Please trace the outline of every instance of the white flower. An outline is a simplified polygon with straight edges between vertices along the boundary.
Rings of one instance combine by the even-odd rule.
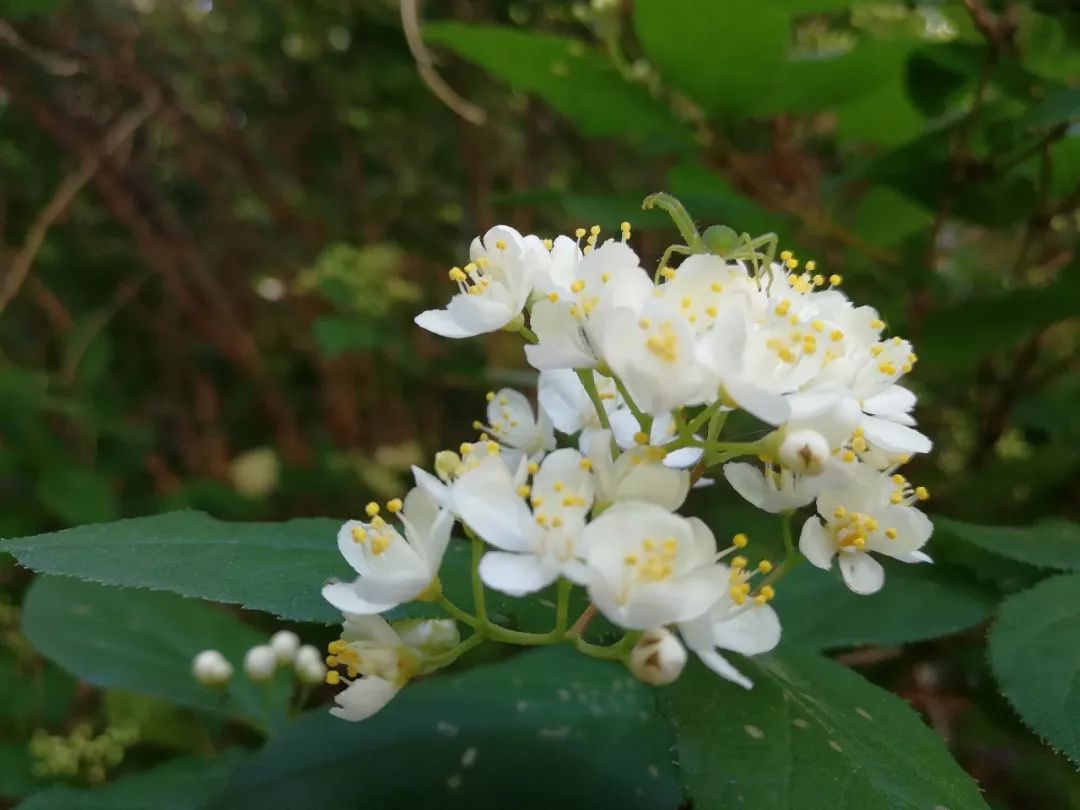
[[[554,449],[556,445],[552,420],[542,408],[536,416],[528,399],[521,393],[512,389],[505,388],[487,395],[487,415],[488,424],[474,423],[474,428],[484,431],[508,448],[521,451],[531,460],[539,460],[546,452]]]
[[[788,468],[777,468],[767,463],[762,469],[745,462],[732,462],[724,465],[723,470],[725,478],[736,492],[751,504],[764,511],[776,514],[788,512],[810,503],[831,480],[823,476],[798,475]]]
[[[234,672],[232,665],[219,650],[203,650],[192,659],[192,674],[199,683],[208,686],[221,686],[230,682]]]
[[[578,544],[587,514],[593,502],[593,481],[580,453],[572,448],[563,448],[548,455],[535,471],[532,485],[518,484],[501,459],[491,458],[460,477],[453,487],[453,502],[459,518],[479,536],[498,550],[485,553],[479,568],[481,578],[490,587],[513,596],[520,596],[537,591],[554,582],[560,575],[569,574],[579,553]],[[530,498],[531,510],[524,500]]]
[[[327,672],[326,682],[334,686],[344,680],[348,687],[333,697],[337,706],[329,711],[333,715],[349,721],[361,721],[374,714],[385,706],[420,668],[420,658],[382,617],[370,615],[346,615],[341,640],[330,643],[328,664],[346,668],[346,676],[342,677],[336,669]]]
[[[277,665],[277,657],[272,647],[268,645],[258,645],[249,649],[246,653],[243,660],[243,666],[245,673],[250,680],[257,682],[267,681],[272,678]]]
[[[881,554],[906,562],[926,562],[930,559],[919,550],[929,538],[933,528],[929,519],[911,504],[918,499],[928,497],[923,487],[912,490],[902,475],[888,477],[861,466],[850,484],[842,489],[827,490],[818,495],[817,506],[820,517],[809,517],[803,526],[799,542],[800,550],[813,565],[823,569],[830,569],[834,557],[838,557],[842,575],[849,588],[860,595],[874,593],[883,586],[884,570],[871,553]]]
[[[339,550],[359,576],[353,583],[331,581],[321,590],[325,599],[342,612],[357,614],[379,613],[421,596],[433,586],[449,540],[454,518],[448,510],[442,509],[431,495],[419,486],[409,492],[403,504],[397,498],[388,503],[388,511],[398,516],[404,529],[405,537],[380,516],[378,504],[368,504],[369,523],[353,520],[347,521],[339,530],[337,539]]]
[[[548,416],[557,430],[565,434],[580,433],[579,446],[584,453],[591,444],[591,438],[602,426],[595,408],[578,376],[569,369],[542,370],[538,376],[538,404]],[[603,407],[610,416],[620,405],[613,380],[590,371],[594,378]]]
[[[558,263],[561,277],[552,280],[546,297],[534,303],[530,315],[530,327],[538,338],[538,343],[524,347],[527,359],[537,369],[571,369],[596,367],[599,363],[597,324],[601,322],[606,312],[613,307],[637,308],[653,290],[653,285],[634,252],[624,242],[610,241],[582,256],[573,267],[564,256]],[[552,252],[553,259],[559,247],[558,242]]]
[[[689,472],[664,466],[664,449],[654,446],[633,448],[622,453],[612,461],[611,434],[605,429],[592,434],[587,453],[593,476],[596,503],[604,506],[621,501],[653,502],[669,511],[675,511],[684,504],[689,488]]]
[[[687,658],[686,649],[676,636],[664,627],[647,630],[638,640],[631,651],[628,666],[632,674],[641,681],[656,686],[666,685],[675,681],[684,669]]]
[[[283,630],[274,634],[270,640],[270,646],[274,651],[279,663],[289,663],[293,660],[300,646],[300,640],[296,633],[287,630]]]
[[[499,225],[489,230],[482,239],[474,239],[470,251],[471,262],[464,268],[453,268],[450,272],[451,280],[457,283],[460,291],[444,310],[428,310],[415,317],[416,325],[448,338],[463,338],[499,330],[521,315],[532,288],[539,266],[545,261],[543,248],[535,237],[524,237],[511,227]]]
[[[612,506],[587,526],[581,538],[585,564],[579,578],[586,584],[591,599],[608,619],[625,628],[646,629],[699,617],[717,600],[726,584],[724,568],[715,564],[717,549],[713,533],[699,520],[682,518],[652,503],[622,502]]]
[[[752,687],[752,682],[739,672],[718,650],[727,650],[749,656],[768,652],[778,644],[781,636],[781,628],[778,616],[767,603],[773,594],[770,586],[762,586],[757,597],[748,596],[748,575],[741,569],[733,567],[729,579],[736,583],[729,592],[724,593],[708,612],[698,618],[679,624],[679,630],[685,642],[707,666],[722,677],[748,689]]]
[[[619,447],[625,450],[640,446],[639,442],[640,424],[628,407],[620,407],[611,412],[610,417],[611,430]],[[653,447],[660,447],[671,443],[677,436],[675,419],[671,412],[654,415],[649,434],[648,444]],[[702,449],[690,446],[666,452],[662,462],[667,466],[677,468],[688,468],[694,466],[704,454]],[[695,436],[699,441],[703,437]]]
[[[617,306],[603,315],[599,333],[602,358],[625,385],[630,395],[641,410],[652,415],[666,414],[680,406],[700,404],[712,399],[716,392],[716,378],[697,361],[695,354],[695,334],[679,308],[660,297],[649,297],[638,310]]]

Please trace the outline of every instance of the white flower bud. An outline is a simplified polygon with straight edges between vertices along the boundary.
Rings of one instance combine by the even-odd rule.
[[[456,622],[452,619],[430,619],[428,620],[407,620],[393,623],[392,627],[399,635],[403,643],[427,656],[434,656],[452,649],[460,642],[460,633]]]
[[[629,669],[636,678],[651,685],[659,686],[672,683],[679,677],[687,661],[687,652],[678,638],[665,628],[657,628],[645,632],[637,642],[631,652],[629,662]]]
[[[220,686],[229,682],[233,676],[234,670],[232,664],[226,659],[222,653],[216,650],[204,650],[193,658],[191,667],[194,678],[200,683],[207,686]]]
[[[296,652],[294,665],[297,676],[302,683],[311,684],[323,683],[327,670],[322,656],[317,648],[311,645],[304,645]]]
[[[819,432],[804,429],[794,431],[784,438],[778,452],[780,463],[798,474],[817,475],[823,473],[825,463],[829,457],[829,447],[825,438]]]
[[[268,645],[259,645],[249,649],[245,655],[243,664],[246,675],[253,681],[266,681],[272,678],[277,664],[277,657],[273,648]]]
[[[274,634],[270,640],[270,645],[274,652],[278,663],[290,663],[294,658],[300,645],[300,640],[296,633],[287,630],[283,630]]]

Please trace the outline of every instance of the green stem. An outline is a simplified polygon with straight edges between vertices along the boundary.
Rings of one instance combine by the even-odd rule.
[[[637,406],[621,379],[616,375],[612,374],[612,378],[619,393],[637,421],[641,431],[647,434],[650,432],[652,423],[652,416],[644,413]]]
[[[455,604],[444,595],[440,598],[439,603],[453,618],[473,628],[477,628],[481,623],[476,617],[466,612]]]
[[[596,411],[599,422],[603,428],[610,430],[610,421],[597,387],[595,377],[592,369],[577,369],[576,373]]]
[[[425,659],[425,666],[429,668],[438,668],[446,666],[453,663],[462,655],[466,652],[482,643],[484,639],[484,635],[480,632],[476,632],[453,648],[445,653]]]
[[[690,436],[716,414],[721,406],[722,408],[722,403],[718,400],[706,407],[684,426],[680,431],[680,435]]]
[[[642,633],[635,631],[630,631],[624,637],[614,644],[607,646],[598,645],[587,642],[579,636],[568,636],[573,642],[576,650],[591,657],[604,660],[624,660]]]
[[[711,415],[707,432],[706,443],[711,443],[716,442],[728,417],[728,412],[717,410]]]
[[[471,541],[472,545],[472,592],[476,619],[479,625],[486,626],[488,621],[484,587],[479,572],[479,565],[485,549],[483,541],[477,537],[473,537]]]
[[[517,330],[528,342],[535,344],[539,342],[536,334],[532,330],[522,324]]]

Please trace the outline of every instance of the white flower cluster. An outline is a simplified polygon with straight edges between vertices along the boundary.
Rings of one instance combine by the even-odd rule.
[[[672,251],[691,255],[650,277],[629,245],[630,225],[623,223],[621,237],[600,242],[599,227],[549,241],[498,225],[472,244],[469,264],[448,271],[458,290],[445,309],[420,313],[416,324],[444,337],[463,338],[504,329],[524,336],[526,360],[538,371],[538,412],[519,391],[491,391],[478,440],[437,455],[434,474],[414,468],[416,486],[403,500],[368,505],[365,519],[347,521],[338,533],[338,548],[359,577],[325,585],[323,596],[347,616],[343,639],[332,644],[331,657],[350,670],[338,713],[356,720],[384,704],[409,677],[451,662],[457,652],[485,638],[527,644],[570,642],[587,654],[622,660],[646,683],[667,684],[680,674],[688,648],[719,675],[749,688],[750,681],[722,656],[724,650],[755,656],[780,642],[780,621],[770,605],[776,581],[802,557],[826,570],[836,558],[848,588],[863,595],[881,589],[885,574],[875,554],[918,563],[933,526],[912,503],[928,496],[895,470],[913,454],[929,452],[932,443],[913,428],[914,394],[897,383],[917,360],[907,340],[885,336],[885,325],[872,307],[856,306],[840,291],[841,277],[823,275],[784,251],[776,260],[747,237],[719,256],[695,233]],[[517,598],[559,583],[560,612],[572,587],[584,588],[592,605],[572,627],[565,620],[549,634],[510,633],[487,620],[482,604],[470,615],[444,597],[438,573],[456,521],[484,550],[475,573],[482,585]],[[788,553],[783,563],[749,565],[742,533],[722,547],[702,520],[678,514],[691,487],[713,483],[702,476],[714,467],[752,505],[780,516]],[[437,601],[475,633],[463,643],[445,626],[433,659],[375,616],[412,600]],[[611,648],[584,643],[583,628],[597,611],[628,634]],[[724,421],[739,408],[762,423],[761,438],[744,443],[722,439]],[[796,548],[788,524],[794,510],[816,503],[817,514],[805,520]],[[556,432],[577,438],[573,445],[557,449]]]
[[[266,682],[272,679],[278,667],[291,665],[298,680],[303,684],[316,684],[324,681],[327,671],[323,658],[318,649],[312,645],[302,645],[298,636],[291,631],[283,630],[274,634],[266,644],[255,645],[247,650],[243,658],[243,671],[252,682]],[[231,681],[234,674],[234,667],[218,649],[208,649],[197,654],[192,660],[191,668],[193,677],[204,686],[215,687],[224,687]]]

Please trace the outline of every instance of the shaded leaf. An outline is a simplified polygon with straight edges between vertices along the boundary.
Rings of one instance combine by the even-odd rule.
[[[654,693],[615,663],[593,661],[567,648],[547,648],[524,653],[501,663],[442,675],[408,686],[384,711],[361,723],[348,723],[319,710],[303,717],[267,744],[263,752],[236,772],[220,807],[266,809],[332,805],[344,796],[363,796],[363,805],[387,810],[432,806],[481,810],[565,807],[674,808],[681,803],[669,752],[670,736],[665,723],[655,713]]]
[[[1038,735],[1075,762],[1080,763],[1080,575],[1062,575],[1047,580],[1029,590],[1008,598],[1003,604],[999,617],[989,636],[989,654],[992,668],[1004,694],[1023,719]]]
[[[980,525],[942,518],[934,518],[938,529],[1000,556],[1020,561],[1038,567],[1080,572],[1080,524],[1066,520],[1048,519],[1030,526],[1018,527]]]
[[[712,808],[743,806],[771,810],[782,808],[805,810],[847,808],[949,808],[955,810],[986,807],[976,786],[951,757],[942,740],[900,699],[877,687],[850,670],[816,654],[786,649],[768,656],[737,660],[737,667],[755,682],[750,692],[721,679],[695,661],[672,686],[659,692],[662,710],[671,717],[677,736],[677,750],[682,781],[695,807]]]

